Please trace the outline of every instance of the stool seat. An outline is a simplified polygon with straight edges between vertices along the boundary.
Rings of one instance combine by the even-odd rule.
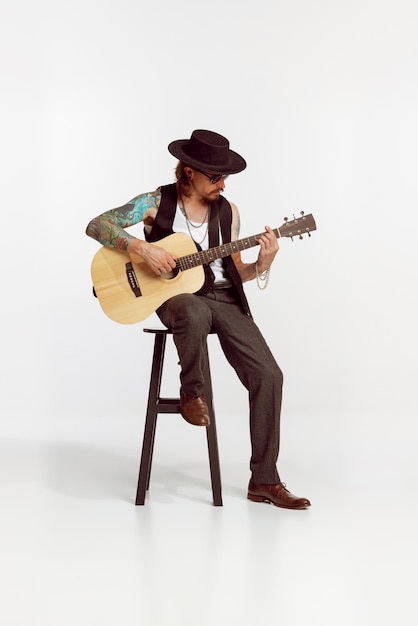
[[[146,416],[136,498],[136,505],[144,505],[146,493],[149,489],[153,452],[158,414],[180,413],[180,397],[168,398],[160,396],[167,336],[173,333],[167,328],[144,328],[143,331],[154,335],[154,349],[151,370],[150,382]],[[214,506],[222,506],[222,491],[215,414],[213,404],[213,396],[208,352],[206,347],[206,361],[204,373],[204,392],[210,416],[210,425],[205,427],[206,433],[212,489],[213,502]]]

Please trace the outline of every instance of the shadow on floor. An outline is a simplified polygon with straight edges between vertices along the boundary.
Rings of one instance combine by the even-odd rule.
[[[134,504],[136,492],[139,467],[140,453],[129,449],[78,443],[32,441],[16,439],[0,441],[0,456],[1,462],[0,483],[37,482],[52,490],[65,496],[97,500],[104,499],[119,499]],[[154,459],[151,476],[150,490],[146,502],[150,499],[161,502],[169,502],[176,498],[212,503],[212,495],[209,468],[207,458],[200,463],[180,462],[178,458],[174,461],[168,459],[163,461]],[[243,497],[246,484],[239,488],[232,486],[231,482],[235,483],[234,476],[239,470],[232,465],[223,470],[229,481],[223,480],[223,494],[229,497]]]

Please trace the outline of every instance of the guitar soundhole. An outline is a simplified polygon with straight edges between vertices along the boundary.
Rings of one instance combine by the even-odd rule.
[[[165,273],[160,276],[163,280],[171,280],[177,276],[179,272],[179,267],[176,266],[171,272]]]

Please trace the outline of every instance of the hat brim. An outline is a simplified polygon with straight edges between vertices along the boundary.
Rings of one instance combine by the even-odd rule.
[[[246,167],[246,160],[237,153],[229,149],[228,154],[229,159],[227,165],[217,166],[205,162],[191,158],[185,151],[184,148],[189,143],[189,139],[177,140],[170,143],[168,149],[171,154],[186,164],[197,169],[206,169],[211,173],[233,174],[243,171]]]

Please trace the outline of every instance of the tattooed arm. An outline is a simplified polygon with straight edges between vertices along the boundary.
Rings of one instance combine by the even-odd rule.
[[[124,206],[107,211],[92,219],[88,225],[86,230],[86,234],[95,239],[104,246],[114,247],[120,249],[127,250],[129,241],[135,238],[123,229],[140,222],[144,219],[144,215],[152,209],[157,210],[161,199],[161,192],[157,192],[142,194],[136,197]]]
[[[168,272],[175,267],[175,257],[156,245],[151,244],[128,233],[125,229],[142,221],[147,225],[152,225],[161,200],[161,195],[159,190],[151,193],[141,194],[124,206],[107,211],[91,220],[86,229],[86,234],[105,246],[126,250],[132,257],[141,256],[151,269],[158,275]]]
[[[265,226],[266,234],[262,235],[258,240],[260,247],[258,258],[256,263],[244,263],[239,252],[233,255],[232,258],[236,266],[242,282],[246,282],[255,278],[258,271],[258,275],[269,269],[279,249],[277,238],[269,226]],[[231,203],[232,213],[231,239],[234,241],[238,240],[240,229],[240,218],[238,209],[235,205]]]

